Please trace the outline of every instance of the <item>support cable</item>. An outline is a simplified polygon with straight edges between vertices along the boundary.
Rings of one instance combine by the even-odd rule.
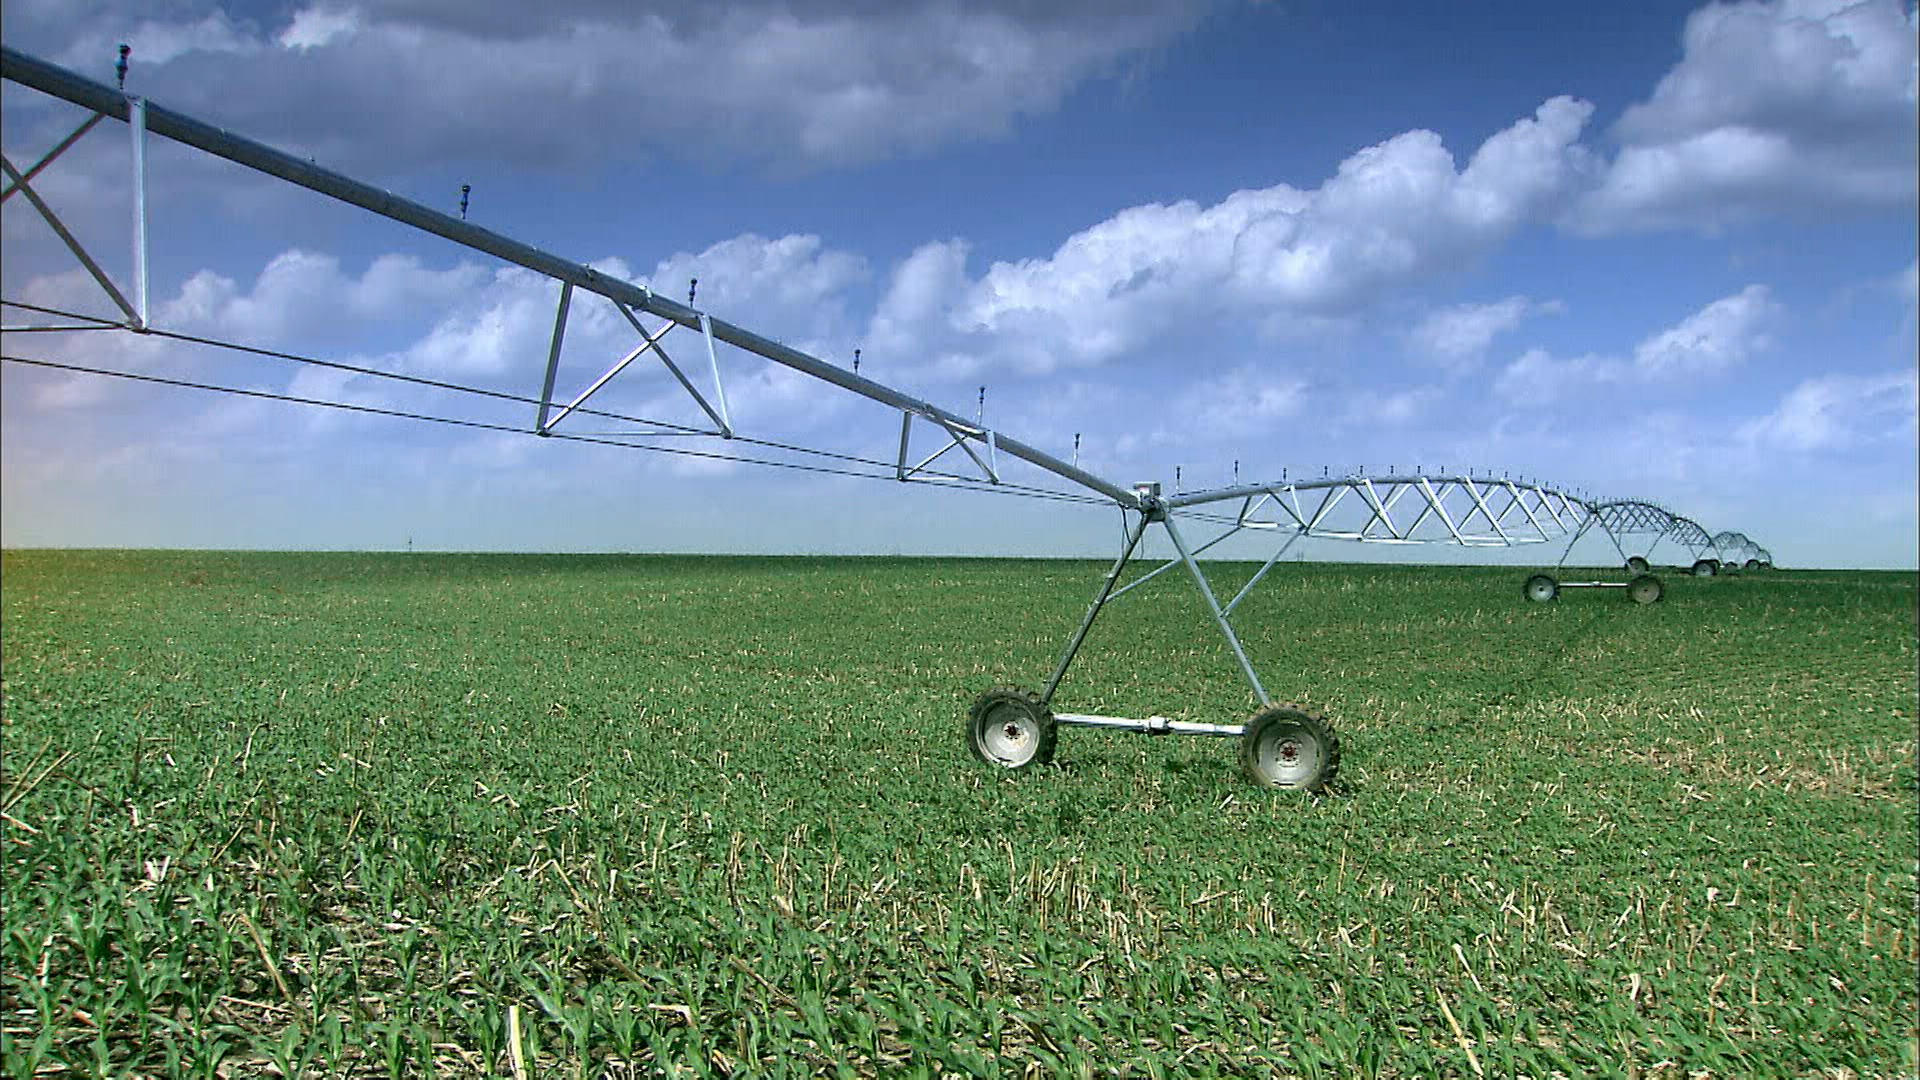
[[[527,405],[538,405],[537,398],[400,373],[160,328],[147,328],[145,335],[427,387]],[[649,425],[659,430],[585,435],[550,431],[547,437],[647,448],[640,444],[617,442],[613,440],[667,436],[719,437],[714,432],[689,426],[582,407],[576,413],[627,423]],[[812,447],[736,434],[730,441],[768,449],[889,470],[889,479],[895,479],[893,462]],[[88,320],[99,324],[99,329],[127,329],[124,325],[86,314],[13,300],[0,300],[0,304],[58,317]],[[1004,484],[998,485],[1020,492],[1042,494],[1064,501],[1102,504],[1106,499],[1026,485]],[[989,481],[961,474],[926,469],[913,482],[952,487],[956,484],[936,484],[935,480],[956,481],[961,484],[986,486]],[[703,456],[718,460],[759,461],[706,452]],[[74,367],[74,370],[110,375],[120,374],[109,370]],[[500,430],[522,432],[521,428],[495,424]],[[844,475],[869,475],[842,471]],[[218,386],[194,387],[217,390]]]
[[[526,436],[533,433],[519,426],[315,398],[139,373],[127,372],[0,353],[0,361],[37,367],[286,403]],[[609,437],[556,433],[547,436],[554,439],[707,460],[763,466],[855,478],[897,482],[893,475],[799,462],[619,441]],[[958,474],[932,474],[937,478],[918,482],[937,487],[1001,493],[1014,496],[1087,505],[1106,505],[1108,499],[1019,485],[995,484]],[[857,463],[886,464],[844,455],[835,455]]]

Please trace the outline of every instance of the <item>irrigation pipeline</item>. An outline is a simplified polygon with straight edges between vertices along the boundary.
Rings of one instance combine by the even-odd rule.
[[[666,422],[583,408],[578,411],[606,419],[651,426],[660,430],[625,433],[584,434],[549,431],[544,438],[701,460],[758,466],[859,479],[899,482],[894,462],[741,435],[732,436],[731,442],[823,458],[882,472],[629,441],[666,436],[717,437],[716,433]],[[0,362],[269,401],[477,430],[519,435],[536,435],[526,428],[500,423],[261,390],[0,353]],[[426,387],[526,405],[539,404],[529,397],[150,327],[145,335]],[[910,482],[938,488],[984,492],[1077,505],[1110,506],[1106,498],[925,469]],[[87,322],[87,326],[11,328],[6,332],[105,330],[129,332],[125,326],[93,316],[11,300],[0,300],[0,304]],[[1184,509],[1182,517],[1230,527],[1228,532],[1203,545],[1202,551],[1245,527],[1238,516],[1211,512],[1197,506]]]
[[[527,429],[503,424],[259,390],[5,354],[0,354],[0,362],[320,408],[517,435],[533,435]],[[852,478],[898,482],[897,476],[841,468],[622,441],[614,437],[553,432],[547,438],[692,458],[777,468]],[[983,492],[1081,505],[1109,506],[1107,499],[1004,482],[996,484],[965,475],[931,472],[921,474],[933,479],[911,481],[931,487]],[[298,356],[153,330],[152,334],[325,366],[519,402],[527,401],[512,394],[442,383],[324,361],[310,361]],[[830,457],[855,463],[892,469],[892,462],[738,436],[733,441]],[[1237,517],[1189,508],[1183,517],[1229,526],[1240,526]],[[711,435],[696,429],[664,434]],[[99,329],[123,329],[106,322]],[[640,432],[631,437],[648,437],[656,433]]]
[[[581,415],[648,427],[653,430],[588,434],[548,431],[545,436],[575,442],[617,446],[707,460],[725,461],[868,479],[899,480],[894,462],[738,434],[725,436],[730,442],[883,470],[882,474],[621,441],[625,439],[673,437],[709,438],[722,437],[710,430],[582,406],[573,410]],[[150,326],[134,331],[124,323],[89,314],[0,297],[0,305],[80,322],[86,325],[7,328],[7,333],[103,331],[135,332],[147,336],[440,390],[535,407],[541,402],[529,396],[450,382]],[[6,361],[96,375],[350,411],[517,434],[533,433],[519,427],[194,382],[7,355]],[[923,468],[915,474],[912,482],[960,490],[980,490],[1073,504],[1108,505],[1105,498]],[[1184,509],[1183,517],[1229,526],[1239,524],[1237,516],[1206,511],[1196,506]]]
[[[876,472],[627,441],[631,439],[670,437],[718,437],[713,431],[582,406],[580,414],[654,429],[627,433],[582,434],[550,431],[543,437],[704,460],[762,466],[827,475],[898,482],[895,462],[737,434],[729,442],[826,459],[881,471]],[[491,422],[309,397],[12,355],[0,355],[0,360],[23,365],[270,401],[510,434],[535,434],[526,428]],[[540,401],[531,397],[150,326],[138,332],[146,336],[217,349],[521,405],[537,406]],[[980,477],[928,469],[916,474],[912,482],[940,488],[979,491],[1079,505],[1109,505],[1109,500],[1094,495],[985,480]],[[86,325],[7,328],[7,333],[99,330],[133,332],[124,324],[94,315],[12,299],[0,299],[0,305],[72,320]],[[1228,527],[1240,524],[1238,517],[1190,506],[1182,516]]]
[[[1171,525],[1171,513],[1229,527],[1208,548],[1243,528],[1280,529],[1338,539],[1395,543],[1450,542],[1468,545],[1542,542],[1572,532],[1569,548],[1596,523],[1619,548],[1621,533],[1644,532],[1703,553],[1704,528],[1661,509],[1629,499],[1603,503],[1523,479],[1535,505],[1501,477],[1509,501],[1495,514],[1471,474],[1429,477],[1384,477],[1391,489],[1383,498],[1374,491],[1381,478],[1363,473],[1290,484],[1239,484],[1209,490],[1181,495],[1177,467],[1173,496],[1162,497],[1156,484],[1127,489],[1052,454],[868,378],[843,368],[695,309],[691,287],[685,304],[466,222],[433,209],[7,48],[0,49],[4,78],[89,110],[94,114],[22,175],[8,162],[9,194],[22,191],[126,317],[124,323],[14,300],[0,303],[69,320],[69,325],[17,326],[19,334],[116,330],[538,408],[536,429],[480,420],[290,395],[25,357],[5,357],[8,362],[349,411],[703,459],[869,479],[915,482],[1083,505],[1115,505]],[[148,317],[144,148],[149,132],[531,271],[562,285],[547,360],[545,390],[536,398],[153,327]],[[724,344],[902,412],[898,461],[734,434],[728,415],[715,344]],[[126,298],[27,183],[103,117],[126,121],[133,133],[136,305]],[[710,430],[583,407],[588,398],[676,325],[703,335],[715,382],[717,411],[669,359],[665,363],[714,424]],[[642,344],[558,413],[603,418],[634,430],[558,432],[547,422],[570,299],[577,288],[609,300],[644,337]],[[1000,481],[996,466],[975,451],[978,444],[992,456],[1012,456],[1097,495]],[[915,418],[944,429],[952,441],[911,470],[905,461]],[[1321,518],[1351,491],[1372,513],[1359,530],[1316,530]],[[1721,556],[1767,559],[1765,550],[1740,533],[1723,533],[1706,544]],[[1387,513],[1414,482],[1425,505],[1405,529],[1396,528]],[[1491,531],[1464,535],[1444,504],[1460,493],[1472,500],[1463,523],[1483,515]],[[1311,520],[1279,502],[1283,488],[1296,501],[1299,490],[1328,490]],[[955,446],[965,451],[984,476],[928,468]],[[1263,506],[1270,498],[1294,520],[1247,521],[1254,499]],[[697,449],[659,444],[668,437],[726,440],[725,448]],[[1248,499],[1238,517],[1204,511],[1199,506]],[[1645,506],[1663,528],[1651,533],[1625,509]],[[1517,540],[1502,526],[1515,507],[1526,517]],[[1432,513],[1448,535],[1413,536]],[[641,328],[641,311],[669,320],[655,332]],[[758,457],[733,453],[735,445],[769,452]]]
[[[656,430],[588,435],[550,431],[546,437],[581,443],[613,446],[692,458],[898,482],[895,462],[738,434],[729,437],[730,442],[815,457],[881,471],[871,472],[633,442],[622,440],[676,436],[714,438],[717,433],[674,423],[584,407],[576,412],[608,420],[647,426]],[[513,434],[533,434],[526,429],[509,425],[284,394],[9,355],[0,359],[27,365],[288,403]],[[537,398],[150,326],[138,333],[157,338],[218,349],[522,405],[539,406]],[[1079,505],[1109,505],[1109,500],[1098,496],[987,480],[975,476],[928,469],[916,474],[912,482],[949,489],[983,491]],[[8,328],[7,333],[97,330],[132,332],[125,324],[94,315],[0,297],[0,305],[85,323],[78,326]],[[1240,525],[1238,516],[1207,511],[1197,506],[1184,509],[1182,517],[1227,526]]]

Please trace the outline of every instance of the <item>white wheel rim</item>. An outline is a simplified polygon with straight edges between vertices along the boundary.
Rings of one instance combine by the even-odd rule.
[[[994,763],[1008,767],[1015,767],[1025,764],[1033,758],[1039,747],[1040,727],[1036,719],[1025,710],[1003,702],[988,710],[979,722],[978,737],[983,753]]]
[[[1305,786],[1318,774],[1321,757],[1321,748],[1317,737],[1301,724],[1284,722],[1273,724],[1263,731],[1255,748],[1254,761],[1261,775],[1273,786],[1289,788]]]
[[[1529,595],[1534,601],[1543,602],[1552,599],[1554,591],[1554,584],[1542,577],[1531,582],[1529,588]]]

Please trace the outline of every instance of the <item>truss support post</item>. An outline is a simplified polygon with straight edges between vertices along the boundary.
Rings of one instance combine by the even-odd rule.
[[[149,327],[149,262],[148,258],[146,136],[146,100],[137,97],[130,100],[129,117],[131,145],[133,212],[133,264],[136,317],[135,329],[143,332]]]
[[[1230,616],[1235,608],[1243,601],[1296,541],[1306,534],[1302,532],[1295,532],[1285,541],[1223,609],[1225,615]]]
[[[932,464],[961,443],[961,438],[957,435],[952,438],[938,450],[924,458],[913,467],[904,469],[902,479],[909,478],[928,468]]]
[[[907,480],[908,476],[906,461],[911,433],[912,413],[902,409],[902,420],[900,437],[899,452],[896,464],[896,479],[903,482]]]
[[[718,420],[723,437],[731,439],[734,433],[731,423],[729,409],[719,368],[711,320],[704,312],[698,315],[699,325],[704,339],[715,391],[715,396],[719,412]]]
[[[1533,511],[1526,503],[1523,492],[1515,487],[1510,481],[1505,481],[1504,485],[1512,500],[1506,509],[1502,510],[1503,517],[1513,506],[1517,505],[1543,541],[1549,539],[1550,535]],[[1534,489],[1537,496],[1538,490]]]
[[[575,411],[636,359],[649,349],[657,349],[658,340],[677,324],[669,322],[652,335],[643,335],[642,343],[634,348],[546,422],[541,426],[548,429],[556,426]],[[666,364],[704,409],[705,403],[673,366],[670,360]]]
[[[1629,557],[1627,553],[1612,529],[1608,526],[1606,522],[1602,521],[1601,527],[1615,547],[1623,564]]]
[[[641,337],[643,342],[627,359],[632,360],[641,352],[650,349],[663,365],[715,425],[717,434],[724,438],[732,437],[731,427],[698,390],[665,350],[661,342],[665,335],[680,324],[670,320],[656,331],[648,332],[626,304],[616,300],[614,306]],[[581,396],[568,411],[585,400],[586,395]],[[564,418],[565,411],[554,422]],[[612,377],[612,371],[602,381]]]
[[[1556,563],[1556,568],[1564,567],[1566,560],[1570,557],[1571,551],[1581,538],[1592,526],[1597,519],[1596,515],[1590,514],[1573,534],[1560,558]]]
[[[1082,621],[1056,666],[1041,696],[1042,704],[1049,706],[1059,685],[1086,638],[1096,618],[1109,599],[1120,576],[1147,528],[1150,515],[1143,512],[1140,519],[1128,532],[1120,554],[1103,581]]]
[[[1262,706],[1270,705],[1270,699],[1197,562],[1189,551],[1174,523],[1170,513],[1162,517],[1162,523],[1191,574],[1201,594]]]
[[[1177,557],[1166,562],[1115,591],[1111,598],[1115,599],[1136,588],[1143,585],[1163,573],[1181,564],[1181,560]],[[1196,556],[1229,539],[1244,529],[1244,525],[1236,523],[1224,533],[1193,550]]]
[[[1511,545],[1511,540],[1489,508],[1470,476],[1462,481],[1462,485],[1481,514],[1487,521],[1500,543]],[[1471,511],[1461,520],[1468,523],[1471,519]]]
[[[572,282],[563,282],[558,302],[553,333],[551,337],[549,355],[536,421],[535,433],[544,436],[550,435],[548,417],[553,399],[553,394],[573,287]]]
[[[1370,478],[1359,478],[1356,489],[1369,507],[1369,517],[1359,530],[1359,539],[1363,540],[1368,539],[1374,524],[1379,523],[1384,525],[1390,537],[1401,538],[1401,534],[1396,530],[1390,517],[1388,508],[1383,504]]]
[[[944,421],[938,421],[951,435],[954,441],[940,452],[942,453],[956,445],[963,450],[991,483],[998,484],[999,480],[995,469],[969,445],[966,438],[968,434],[980,434],[962,429]],[[986,437],[991,438],[991,432],[985,432]]]
[[[1435,511],[1455,542],[1465,546],[1468,540],[1461,534],[1460,529],[1444,506],[1444,494],[1437,495],[1426,477],[1422,476],[1417,479],[1419,487],[1428,504],[1428,508]],[[1442,479],[1442,493],[1447,490],[1447,481]]]
[[[1546,512],[1554,521],[1557,529],[1562,532],[1566,530],[1566,525],[1559,512],[1554,506],[1547,490],[1536,486],[1534,490],[1538,500],[1538,506]],[[1562,509],[1567,509],[1567,504],[1563,496]]]
[[[132,326],[141,318],[103,270],[67,228],[50,206],[46,204],[28,183],[25,178],[4,156],[0,154],[0,170],[14,182],[14,189],[22,193],[102,289],[126,317],[128,326]]]

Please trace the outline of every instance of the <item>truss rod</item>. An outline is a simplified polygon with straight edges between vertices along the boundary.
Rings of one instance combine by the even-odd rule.
[[[960,416],[720,319],[710,319],[704,327],[702,312],[654,293],[650,288],[603,275],[589,267],[520,242],[148,101],[144,106],[146,130],[542,274],[559,281],[657,315],[741,349],[878,402],[966,430],[981,430]],[[9,47],[0,46],[0,76],[120,121],[129,120],[130,100],[124,93]],[[1019,459],[1106,496],[1123,507],[1138,508],[1141,500],[1131,491],[1018,440],[995,433],[997,447]]]
[[[1452,475],[1391,474],[1387,475],[1353,475],[1312,480],[1289,480],[1277,482],[1244,484],[1165,497],[1162,501],[1170,510],[1222,501],[1263,496],[1277,496],[1282,492],[1294,491],[1299,492],[1357,487],[1362,484],[1397,485],[1428,483],[1444,485],[1461,485],[1468,481],[1467,477]],[[1588,505],[1582,500],[1545,484],[1526,484],[1525,488],[1561,498],[1568,503],[1584,507]]]
[[[424,387],[528,405],[538,405],[537,398],[351,364],[160,328],[152,327],[142,332],[147,336],[356,374]],[[636,431],[631,434],[649,436],[665,434],[709,436],[713,433],[669,422],[592,409],[582,408],[577,412],[603,419],[645,425],[658,430]],[[129,332],[126,325],[82,313],[47,307],[16,300],[0,299],[0,306],[13,307],[59,317],[90,320],[93,325],[57,328],[70,330],[99,329]],[[757,440],[757,445],[829,456],[844,456],[822,451]]]
[[[54,211],[46,204],[9,160],[0,154],[0,168],[14,183],[12,189],[23,194],[45,221],[113,302],[127,317],[129,327],[144,327],[141,316],[114,284],[106,273],[79,242]]]
[[[529,429],[520,426],[250,389],[141,373],[114,370],[14,355],[0,355],[3,362],[145,383],[379,416],[518,435],[533,435]],[[852,478],[893,481],[891,474],[807,463],[619,441],[610,436],[552,432],[549,437],[557,440],[746,465],[764,466]],[[915,481],[929,486],[1000,494],[1085,505],[1102,505],[1106,500],[1083,494],[1008,484],[993,485],[975,478],[956,474],[934,473],[935,479]],[[846,455],[830,454],[834,458],[860,464],[886,464]],[[762,446],[805,453],[824,452],[763,442]],[[630,437],[654,433],[633,433]]]
[[[536,398],[404,374],[151,327],[144,335],[358,374],[365,376],[526,405],[538,405]],[[646,426],[652,429],[621,432],[573,433],[586,441],[674,436],[716,438],[718,433],[657,420],[581,407],[579,414]],[[757,447],[877,468],[892,468],[894,464],[878,459],[773,440],[736,435],[732,441]],[[127,326],[97,316],[10,299],[0,299],[0,306],[18,308],[57,317],[88,320],[88,326],[25,328],[46,331],[108,330],[133,333]],[[1054,500],[1098,505],[1107,502],[1100,496],[1001,482],[1000,490]],[[986,481],[962,474],[928,470],[912,481],[938,487],[972,489]],[[123,373],[99,368],[68,366],[69,370],[121,378]],[[51,363],[19,357],[17,362],[47,366]],[[713,457],[753,464],[757,459]],[[200,389],[227,391],[223,386],[194,386]],[[844,475],[869,475],[848,471]]]
[[[104,117],[96,112],[21,174],[23,182],[30,182],[41,172],[83,136]],[[7,183],[0,191],[0,204],[10,198],[22,188],[18,185]]]

